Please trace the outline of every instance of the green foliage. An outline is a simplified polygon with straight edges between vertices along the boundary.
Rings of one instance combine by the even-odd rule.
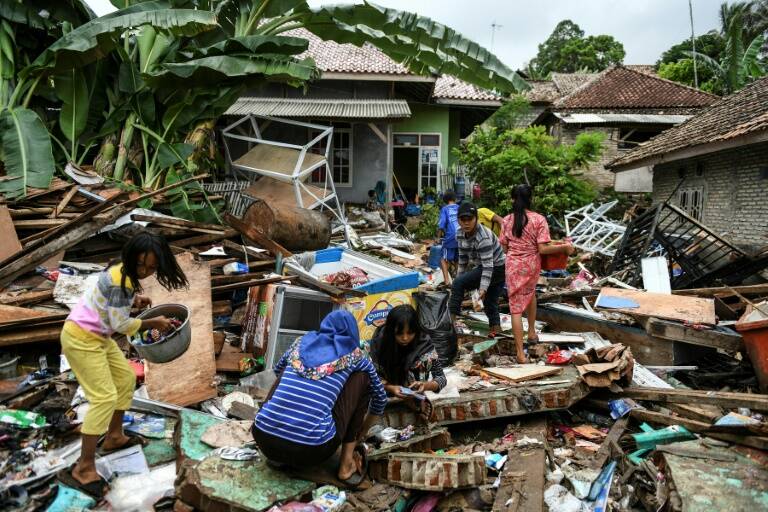
[[[579,178],[576,171],[597,160],[601,154],[604,134],[595,131],[579,135],[573,145],[558,144],[554,138],[547,134],[545,127],[536,126],[527,128],[501,131],[494,128],[476,131],[469,142],[460,150],[455,150],[460,163],[468,166],[470,177],[482,186],[484,202],[495,209],[500,215],[510,212],[512,207],[512,190],[519,184],[528,183],[534,187],[535,207],[541,213],[559,215],[588,203],[596,197],[596,191],[588,182]]]
[[[718,59],[725,49],[725,41],[722,35],[716,29],[695,38],[696,51],[713,58]],[[664,52],[657,63],[658,66],[665,63],[675,63],[681,60],[689,58],[687,53],[693,50],[692,44],[690,38],[688,38],[674,45]]]
[[[658,69],[658,75],[663,78],[693,87],[695,85],[693,63],[692,58],[686,58],[675,62],[661,63]],[[714,72],[709,68],[699,64],[697,71],[699,83],[699,88],[704,91],[719,95],[723,93],[721,84],[716,80]]]
[[[419,219],[419,223],[416,228],[412,233],[417,240],[434,239],[437,235],[438,223],[439,219],[440,207],[437,202],[434,204],[423,204],[421,215]]]
[[[553,72],[572,73],[584,70],[595,72],[601,71],[610,66],[622,63],[625,56],[625,51],[622,44],[609,35],[585,36],[584,31],[575,23],[570,20],[563,20],[557,25],[552,33],[545,42],[539,45],[537,55],[528,66],[535,70],[535,74],[541,76]]]
[[[502,131],[515,128],[521,119],[530,112],[530,104],[524,96],[520,95],[515,95],[495,112],[491,116],[487,121],[487,125]]]

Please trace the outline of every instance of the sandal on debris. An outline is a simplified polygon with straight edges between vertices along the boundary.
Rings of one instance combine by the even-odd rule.
[[[365,448],[361,445],[355,446],[355,452],[360,454],[362,462],[362,469],[353,473],[347,478],[343,480],[339,478],[340,482],[351,488],[355,488],[359,486],[367,476],[368,464]]]
[[[135,446],[140,446],[145,447],[149,443],[144,438],[136,434],[126,433],[125,435],[130,439],[126,443],[118,447],[111,449],[105,449],[101,445],[97,451],[97,455],[107,455],[130,447]],[[103,444],[103,439],[99,441],[99,445]]]
[[[102,499],[106,493],[104,492],[105,487],[108,487],[108,482],[101,477],[95,481],[86,483],[82,483],[73,476],[70,468],[66,468],[59,471],[56,475],[56,479],[63,484],[82,492],[92,497],[98,501]]]

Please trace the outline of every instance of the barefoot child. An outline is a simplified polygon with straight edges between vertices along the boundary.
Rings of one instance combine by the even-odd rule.
[[[96,472],[95,456],[99,438],[103,435],[102,451],[109,452],[139,443],[141,439],[125,436],[122,428],[124,411],[130,407],[135,386],[135,375],[115,341],[111,337],[115,332],[131,336],[140,330],[157,329],[164,333],[172,326],[170,320],[163,316],[142,320],[129,316],[132,306],[142,308],[152,304],[149,298],[138,294],[141,290],[140,281],[157,273],[157,281],[167,289],[178,289],[188,286],[187,278],[177,263],[165,238],[147,231],[134,236],[123,248],[121,261],[111,265],[99,275],[99,279],[83,296],[68,317],[61,334],[62,351],[67,359],[90,404],[81,428],[82,439],[81,456],[72,471],[65,470],[58,475],[63,482],[97,498],[103,496],[106,483]]]
[[[440,264],[444,279],[445,284],[450,286],[452,282],[450,271],[450,266],[456,263],[457,259],[458,241],[457,243],[456,234],[459,228],[457,217],[459,205],[456,204],[456,198],[455,194],[452,190],[448,190],[443,195],[443,199],[446,204],[441,208],[438,226],[438,236],[442,237],[442,255]]]

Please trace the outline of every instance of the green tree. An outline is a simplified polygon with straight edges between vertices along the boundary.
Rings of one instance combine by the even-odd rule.
[[[716,59],[720,57],[725,48],[725,41],[721,33],[716,30],[713,30],[695,38],[696,51]],[[664,52],[657,63],[657,67],[664,63],[674,63],[680,60],[689,58],[688,53],[693,50],[691,39],[687,38],[679,43],[674,45]]]
[[[538,70],[539,74],[547,74],[553,72],[573,73],[582,70],[587,70],[593,72],[601,71],[610,66],[622,63],[625,56],[625,51],[622,44],[609,35],[585,36],[584,31],[575,23],[570,20],[562,20],[555,28],[546,41],[538,46],[538,53],[531,63],[534,69]]]
[[[455,150],[460,163],[467,166],[471,178],[480,184],[483,191],[483,202],[494,207],[500,214],[510,212],[512,207],[512,191],[517,184],[527,183],[534,187],[537,211],[547,214],[561,215],[565,212],[591,202],[597,195],[593,186],[579,177],[578,170],[597,160],[601,154],[604,134],[597,132],[580,134],[573,145],[559,144],[541,125],[522,129],[500,130],[493,128],[475,131],[469,141],[460,149]]]
[[[693,65],[693,60],[690,58],[686,58],[673,62],[665,63],[661,63],[658,68],[658,76],[670,80],[693,87],[695,84],[695,77]],[[722,87],[719,82],[715,77],[715,73],[708,67],[698,63],[697,70],[699,88],[704,91],[720,95],[723,93]]]
[[[9,98],[4,114],[0,158],[9,176],[0,185],[9,196],[24,196],[31,175],[50,178],[54,170],[54,158],[32,161],[29,149],[53,142],[59,166],[68,161],[88,162],[100,145],[94,162],[102,173],[118,183],[131,182],[143,188],[158,188],[197,171],[196,150],[204,146],[217,118],[248,88],[268,82],[279,82],[302,88],[320,74],[312,59],[299,57],[308,47],[307,39],[288,35],[292,29],[304,28],[321,38],[359,46],[370,43],[417,74],[446,73],[504,95],[527,88],[523,79],[483,48],[453,30],[427,18],[366,3],[312,8],[303,0],[112,0],[118,11],[78,24],[63,25],[47,47],[38,48],[11,68],[0,63],[0,76],[13,75],[13,79],[1,82],[0,96]],[[10,37],[19,38],[28,31],[18,19],[32,19],[41,0],[5,0],[0,3],[0,21],[18,24],[23,34],[16,30]],[[59,113],[53,124],[36,115],[11,115],[31,101],[50,101]],[[175,214],[204,220],[181,192]],[[13,46],[3,25],[0,54],[6,55]]]

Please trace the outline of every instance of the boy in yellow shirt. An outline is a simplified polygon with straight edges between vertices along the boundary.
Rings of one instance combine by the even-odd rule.
[[[491,210],[487,208],[478,208],[477,211],[478,222],[494,232],[498,238],[504,219]]]

